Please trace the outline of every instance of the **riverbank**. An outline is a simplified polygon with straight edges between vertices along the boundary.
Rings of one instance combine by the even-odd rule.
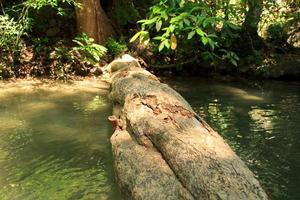
[[[208,78],[224,80],[226,79],[230,80],[234,79],[243,81],[244,80],[255,80],[259,81],[264,80],[300,80],[300,51],[292,53],[280,54],[274,53],[261,58],[257,61],[253,60],[250,63],[248,59],[241,59],[240,62],[244,63],[237,67],[232,66],[227,63],[219,63],[214,67],[207,63],[195,60],[191,62],[184,63],[177,65],[172,64],[168,65],[155,65],[153,66],[149,65],[147,69],[152,70],[156,75],[161,76],[168,76],[185,77],[189,76],[193,77],[197,76],[201,78]]]
[[[258,59],[256,64],[254,60],[250,61],[246,59],[241,59],[239,63],[243,63],[239,67],[235,67],[226,63],[219,63],[213,66],[200,60],[192,60],[184,63],[159,65],[155,64],[160,60],[158,57],[151,61],[152,57],[137,57],[142,67],[150,71],[159,77],[170,76],[182,77],[191,76],[196,76],[200,77],[224,80],[226,79],[230,80],[234,79],[243,81],[244,80],[255,80],[259,81],[264,80],[300,80],[300,51],[296,51],[293,53],[288,53],[284,54],[272,53]],[[32,61],[32,65],[28,63],[23,67],[19,68],[23,75],[8,77],[2,77],[2,80],[15,82],[14,81],[25,79],[25,80],[36,79],[44,80],[46,81],[55,80],[63,82],[72,82],[80,80],[85,80],[102,79],[103,72],[108,62],[113,58],[109,58],[107,61],[97,65],[90,65],[86,66],[86,72],[81,75],[76,75],[72,72],[64,72],[61,76],[40,74],[26,74],[26,68],[34,68],[38,69],[42,63],[39,63],[38,66],[34,66],[39,62]],[[44,66],[44,68],[51,68],[51,66]],[[133,55],[139,55],[136,51]],[[0,70],[0,81],[1,79],[1,68]],[[154,61],[154,65],[150,63]]]
[[[80,91],[93,93],[106,94],[108,93],[109,85],[105,80],[104,82],[101,78],[81,77],[76,77],[72,80],[64,81],[50,79],[40,78],[30,78],[18,79],[0,80],[0,93],[13,92],[13,88],[17,91],[27,92],[38,90],[43,90],[53,92],[60,90],[66,93],[80,92]]]

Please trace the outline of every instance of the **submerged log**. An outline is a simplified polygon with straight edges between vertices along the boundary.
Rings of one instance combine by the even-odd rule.
[[[110,97],[114,105],[114,116],[110,117],[117,125],[111,139],[116,174],[118,182],[124,194],[132,199],[151,200],[166,199],[175,200],[218,199],[222,200],[249,199],[267,199],[267,196],[254,175],[218,134],[203,120],[197,115],[183,97],[167,85],[162,83],[151,73],[141,68],[136,60],[126,54],[122,59],[117,60],[108,65],[106,70],[109,75],[111,84]]]

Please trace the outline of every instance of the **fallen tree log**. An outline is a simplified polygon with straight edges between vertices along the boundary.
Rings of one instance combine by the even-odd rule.
[[[132,199],[150,200],[171,199],[177,200],[182,199],[228,199],[232,200],[239,199],[267,199],[267,196],[254,175],[218,134],[197,115],[183,97],[167,85],[162,83],[151,73],[141,68],[136,60],[126,54],[123,58],[112,62],[105,70],[109,76],[111,84],[110,97],[114,105],[113,116],[109,118],[114,123],[115,131],[111,138],[112,148],[117,179],[123,193]]]

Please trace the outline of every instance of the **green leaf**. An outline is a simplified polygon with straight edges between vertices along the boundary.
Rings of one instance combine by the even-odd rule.
[[[84,46],[84,44],[79,41],[74,39],[73,42],[74,42],[80,46]]]
[[[141,32],[140,37],[140,42],[144,41],[149,39],[149,32],[147,31],[139,31]]]
[[[209,27],[207,26],[211,25],[215,23],[215,19],[213,18],[206,18],[203,22],[202,24],[204,28]]]
[[[215,46],[215,42],[210,38],[207,38],[209,46],[214,50]]]
[[[156,31],[159,32],[162,26],[162,21],[160,20],[156,22]]]
[[[184,25],[184,23],[185,22],[181,21],[179,23],[179,28],[182,29],[183,29]]]
[[[235,30],[239,30],[240,28],[240,27],[232,23],[228,22],[225,24],[232,29]]]
[[[196,28],[196,32],[198,35],[203,37],[205,35],[205,31],[204,33],[200,28]]]
[[[175,25],[171,24],[169,28],[171,33],[172,32],[175,30]]]
[[[183,20],[186,25],[189,26],[190,26],[190,21],[187,19],[185,19]]]
[[[230,61],[233,65],[237,67],[237,61],[233,59],[230,59]]]
[[[196,32],[195,31],[191,31],[190,33],[189,31],[188,38],[189,39],[193,38],[193,36],[194,36]]]
[[[148,19],[144,19],[137,21],[137,23],[144,23],[148,21]]]
[[[204,45],[206,45],[208,42],[208,38],[206,37],[201,37],[201,40]]]
[[[160,16],[163,17],[165,21],[167,21],[169,17],[165,12]]]
[[[145,25],[149,25],[155,23],[158,17],[154,17],[154,18],[147,20],[143,23]]]
[[[171,40],[167,39],[163,42],[165,42],[165,47],[168,49],[170,49],[171,43],[170,45],[170,41]]]
[[[162,36],[157,36],[152,39],[154,40],[162,40]]]
[[[160,53],[162,51],[165,45],[164,41],[162,42],[161,42],[158,49]]]
[[[141,30],[140,32],[138,32],[130,39],[130,43],[134,42],[141,34]]]

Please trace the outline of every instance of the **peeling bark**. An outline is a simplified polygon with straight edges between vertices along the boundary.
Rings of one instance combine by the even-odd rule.
[[[196,114],[182,96],[165,84],[161,83],[155,76],[139,67],[137,61],[126,56],[122,59],[112,63],[106,68],[111,78],[111,89],[110,96],[114,104],[114,114],[122,123],[122,128],[117,128],[111,139],[115,164],[115,168],[119,184],[124,193],[134,199],[219,199],[223,200],[228,199],[267,199],[267,196],[256,179],[254,175],[218,134]]]

